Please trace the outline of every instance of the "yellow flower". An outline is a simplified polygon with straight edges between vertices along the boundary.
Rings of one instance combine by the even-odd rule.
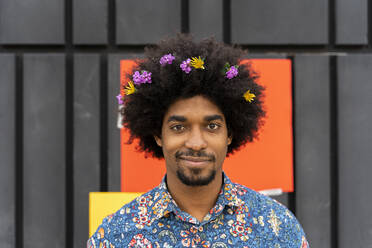
[[[246,101],[251,102],[255,99],[253,98],[256,97],[255,94],[251,93],[250,90],[248,90],[244,93],[243,97],[244,97]]]
[[[129,81],[127,86],[125,87],[125,91],[124,89],[126,95],[128,95],[133,94],[136,90],[132,81]]]
[[[197,69],[205,69],[204,64],[203,58],[202,60],[200,56],[198,57],[200,58],[192,57],[191,60],[190,65]]]

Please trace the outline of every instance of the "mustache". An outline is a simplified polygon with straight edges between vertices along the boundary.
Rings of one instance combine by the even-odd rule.
[[[191,149],[186,150],[188,151],[177,151],[175,154],[176,159],[179,160],[182,156],[197,157],[208,158],[213,162],[215,162],[216,159],[214,155],[213,154],[209,154],[204,151],[195,151]]]

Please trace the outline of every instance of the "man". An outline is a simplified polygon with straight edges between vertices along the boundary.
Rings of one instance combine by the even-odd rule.
[[[249,65],[239,65],[240,59],[244,54],[242,50],[223,45],[211,39],[196,43],[188,36],[180,35],[175,38],[162,41],[158,46],[146,49],[146,58],[138,62],[125,89],[125,96],[118,95],[119,103],[123,105],[123,125],[131,131],[131,141],[138,138],[140,151],[157,158],[164,158],[167,172],[159,186],[139,197],[105,219],[96,232],[88,241],[88,247],[266,247],[282,248],[287,247],[308,247],[304,232],[294,216],[285,207],[273,200],[243,186],[233,183],[223,172],[223,162],[226,156],[241,148],[244,144],[255,139],[264,115],[262,104],[263,87],[256,83],[256,76]],[[247,166],[260,166],[247,163]]]

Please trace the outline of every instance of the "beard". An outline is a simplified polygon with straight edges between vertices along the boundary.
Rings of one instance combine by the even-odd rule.
[[[210,170],[206,176],[202,176],[200,175],[202,171],[201,169],[190,169],[191,176],[186,174],[184,169],[180,167],[177,171],[177,176],[180,181],[184,184],[188,186],[203,186],[207,185],[213,181],[216,175],[216,170],[214,169]]]
[[[207,175],[203,176],[201,175],[203,170],[198,168],[194,168],[190,169],[189,170],[190,173],[186,173],[186,172],[185,168],[179,167],[176,172],[177,174],[178,179],[184,184],[188,186],[203,186],[207,185],[213,181],[216,175],[216,169],[212,168],[214,169],[209,170]],[[212,154],[208,154],[203,151],[198,151],[196,152],[190,149],[182,153],[181,151],[176,152],[175,157],[177,162],[178,162],[181,156],[205,157],[209,158],[211,162],[215,162],[216,160],[215,156]]]

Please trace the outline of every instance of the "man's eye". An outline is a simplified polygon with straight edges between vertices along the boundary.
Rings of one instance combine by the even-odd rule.
[[[217,130],[220,126],[219,125],[214,123],[210,123],[209,125],[208,123],[208,129],[213,130]]]
[[[171,130],[178,132],[184,130],[185,127],[182,125],[173,125],[175,126],[171,126]]]

